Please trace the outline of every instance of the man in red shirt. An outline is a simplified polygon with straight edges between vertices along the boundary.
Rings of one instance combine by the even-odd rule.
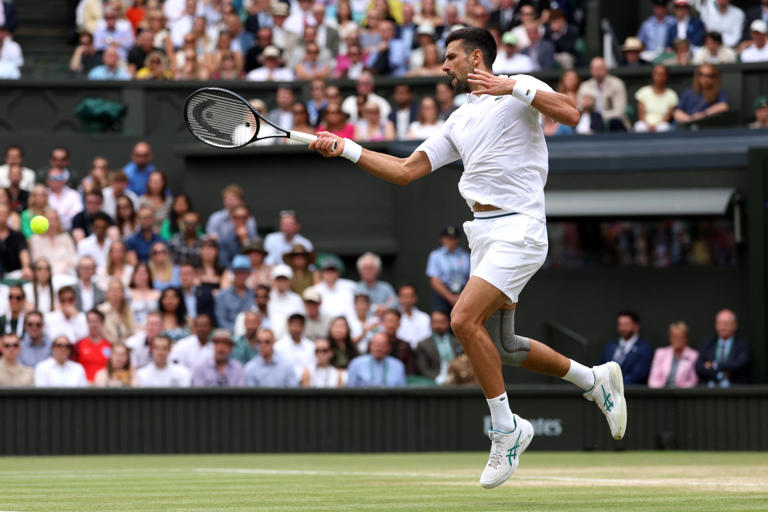
[[[112,347],[111,343],[103,337],[104,315],[102,312],[96,309],[92,309],[86,313],[88,329],[89,333],[87,337],[80,340],[75,344],[72,356],[73,360],[79,362],[85,369],[86,377],[88,382],[92,383],[96,373],[107,365],[111,353]]]

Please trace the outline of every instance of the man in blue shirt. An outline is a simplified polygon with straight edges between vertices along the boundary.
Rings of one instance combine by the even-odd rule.
[[[427,265],[426,274],[430,280],[430,285],[434,291],[432,309],[450,312],[457,300],[460,293],[468,281],[470,273],[470,258],[468,253],[458,246],[460,238],[459,229],[454,226],[445,226],[441,232],[441,247],[432,251],[429,256]]]
[[[268,329],[260,329],[256,334],[259,354],[245,365],[245,385],[249,387],[294,387],[298,384],[293,366],[274,352],[275,341],[273,332]]]
[[[643,44],[645,48],[645,52],[642,56],[644,60],[649,61],[654,57],[661,53],[665,50],[669,28],[676,25],[674,17],[670,15],[667,9],[667,0],[653,0],[653,15],[643,22],[638,32],[637,37]]]
[[[380,315],[388,309],[398,307],[399,303],[393,287],[390,283],[378,279],[381,269],[381,260],[379,256],[371,252],[366,252],[357,259],[357,269],[361,279],[357,284],[355,290],[355,294],[361,293],[369,295],[371,307],[375,314]]]
[[[247,255],[240,254],[235,257],[230,268],[234,274],[233,283],[231,287],[221,291],[215,296],[215,310],[216,320],[219,326],[229,330],[233,329],[236,317],[241,312],[246,310],[253,304],[254,298],[254,292],[246,286],[246,282],[252,270],[250,259]]]
[[[113,47],[108,47],[104,52],[102,59],[104,64],[95,67],[89,72],[87,78],[90,80],[131,80],[131,74],[120,66],[120,57],[118,51]]]
[[[134,146],[131,156],[131,161],[123,167],[123,171],[128,178],[129,183],[128,189],[132,191],[138,196],[145,194],[146,192],[148,178],[150,173],[157,169],[152,163],[153,155],[150,145],[146,142],[141,141]]]
[[[149,258],[151,248],[154,243],[162,240],[154,231],[155,216],[151,208],[147,207],[141,207],[137,214],[137,218],[140,230],[134,235],[129,237],[125,240],[126,250],[135,254],[137,260],[143,262],[147,262]]]
[[[359,356],[353,359],[348,366],[348,387],[402,387],[406,386],[405,368],[402,362],[395,358],[387,355],[390,351],[390,345],[386,333],[380,332],[373,336],[369,346],[370,354]]]

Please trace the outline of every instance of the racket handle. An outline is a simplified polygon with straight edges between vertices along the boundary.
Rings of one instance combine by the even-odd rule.
[[[289,138],[292,140],[303,143],[308,144],[317,139],[315,135],[297,131],[289,131]],[[334,143],[334,150],[336,147],[336,143]]]

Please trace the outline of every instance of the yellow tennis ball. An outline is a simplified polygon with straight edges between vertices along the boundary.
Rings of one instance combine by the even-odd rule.
[[[39,215],[32,218],[30,222],[30,227],[33,232],[37,234],[42,234],[46,232],[49,227],[49,221],[45,216]]]

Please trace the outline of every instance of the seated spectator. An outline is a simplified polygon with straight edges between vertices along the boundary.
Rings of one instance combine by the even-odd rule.
[[[247,311],[238,315],[238,319],[243,315],[243,334],[236,337],[232,356],[244,365],[245,365],[252,359],[258,355],[258,340],[257,336],[258,332],[261,328],[261,317],[256,311]],[[246,367],[246,381],[247,379],[247,365]],[[236,327],[238,323],[236,320]]]
[[[677,123],[692,123],[720,113],[727,112],[730,108],[728,103],[729,99],[727,92],[721,86],[719,68],[709,64],[704,64],[696,69],[692,87],[685,90],[680,98],[680,102],[674,112],[674,118]]]
[[[355,139],[362,141],[374,141],[394,140],[395,136],[395,131],[393,123],[386,118],[382,118],[380,107],[374,102],[370,101],[362,107],[363,116],[357,123],[355,127]]]
[[[293,131],[297,131],[314,135],[316,134],[316,129],[309,123],[309,114],[306,106],[304,103],[296,102],[291,108],[293,115]],[[286,143],[302,144],[300,142],[286,139]]]
[[[529,43],[522,51],[522,53],[529,56],[533,62],[535,70],[549,70],[554,68],[556,64],[555,55],[555,48],[553,42],[543,38],[543,29],[541,25],[537,23],[530,23],[524,25]]]
[[[320,120],[320,114],[328,106],[328,100],[325,94],[326,88],[325,81],[321,79],[313,79],[310,84],[310,99],[305,104],[308,119],[307,124],[314,128],[319,124]],[[294,109],[294,115],[296,115],[296,111]],[[312,133],[316,133],[314,129],[313,129]]]
[[[696,370],[701,384],[711,387],[728,387],[733,384],[745,384],[749,383],[750,347],[748,341],[738,334],[738,321],[734,312],[728,309],[724,309],[717,313],[715,324],[716,335],[703,342],[699,348],[699,357],[696,362]]]
[[[113,347],[108,361],[106,367],[99,370],[95,375],[93,382],[94,387],[124,388],[136,386],[136,382],[135,369],[131,366],[130,351],[125,345],[120,344]]]
[[[296,387],[297,383],[296,374],[292,364],[274,350],[275,342],[274,335],[270,329],[259,329],[256,334],[256,340],[259,352],[245,365],[244,374],[245,385],[249,387]]]
[[[30,254],[33,261],[50,258],[54,263],[52,267],[52,273],[57,276],[74,274],[78,255],[73,241],[70,235],[62,229],[58,213],[52,209],[48,209],[45,215],[49,222],[49,228],[44,234],[33,234],[28,241]]]
[[[314,284],[316,279],[315,273],[311,269],[315,261],[315,257],[314,253],[307,250],[303,244],[299,243],[294,243],[289,252],[283,253],[283,262],[292,269],[291,290],[300,295],[308,288]]]
[[[211,75],[211,79],[216,80],[242,80],[246,78],[246,73],[238,61],[234,52],[230,51],[224,51],[221,55],[221,60],[218,69],[212,71]],[[187,71],[186,75],[195,76],[199,79],[205,80],[204,76],[210,71],[203,67],[198,62],[197,67],[197,72]]]
[[[288,130],[292,129],[293,125],[293,113],[291,108],[295,102],[295,96],[293,91],[290,87],[282,86],[277,88],[276,99],[277,107],[269,112],[268,119],[276,125]]]
[[[323,121],[317,128],[317,132],[326,131],[338,136],[347,138],[354,139],[355,135],[355,125],[349,122],[347,114],[341,110],[341,106],[337,103],[329,103],[323,113]]]
[[[214,300],[212,295],[208,289],[196,285],[196,271],[194,265],[188,262],[183,262],[179,267],[179,288],[185,303],[187,315],[193,320],[199,314],[207,314],[213,318],[214,314]]]
[[[96,156],[92,159],[91,168],[87,176],[82,179],[77,191],[84,195],[96,190],[103,191],[109,184],[109,164],[107,158],[100,156]]]
[[[82,200],[79,194],[74,190],[66,185],[67,175],[59,168],[54,167],[49,170],[47,175],[48,193],[48,203],[51,208],[58,212],[62,228],[66,231],[71,230],[73,217],[83,209]]]
[[[64,286],[58,290],[57,296],[58,300],[58,306],[56,310],[44,314],[45,333],[50,338],[54,339],[62,334],[69,339],[81,339],[88,335],[88,327],[85,314],[77,310],[75,306],[76,300],[75,290],[69,286]]]
[[[23,176],[23,166],[15,163],[8,166],[8,186],[3,189],[8,197],[8,205],[13,212],[20,214],[28,208],[29,192],[21,187]]]
[[[589,92],[596,99],[595,111],[601,115],[611,131],[626,131],[629,125],[626,115],[627,97],[625,84],[621,79],[609,74],[604,60],[600,57],[596,57],[591,60],[590,69],[592,77],[579,86],[579,97]],[[577,133],[580,133],[577,127]]]
[[[184,214],[181,220],[182,230],[174,235],[170,240],[169,247],[173,263],[177,265],[181,263],[186,262],[196,266],[200,264],[200,252],[203,240],[199,237],[200,223],[199,215],[195,212],[190,211]]]
[[[223,208],[211,214],[205,226],[205,233],[219,240],[234,235],[234,223],[232,216],[237,207],[244,205],[244,190],[238,185],[232,184],[223,188],[221,193]],[[255,219],[250,215],[247,221],[248,237],[252,239],[257,237],[257,229]]]
[[[458,297],[469,279],[470,267],[470,260],[469,253],[459,246],[460,232],[456,226],[446,226],[441,230],[440,237],[441,247],[430,252],[427,263],[426,274],[430,281],[430,285],[433,291],[432,308],[450,312]]]
[[[201,241],[200,256],[200,264],[198,267],[198,279],[200,286],[207,289],[214,295],[221,286],[224,270],[220,263],[219,256],[218,244],[216,240],[207,236]]]
[[[323,338],[327,336],[332,318],[321,312],[321,304],[322,298],[318,291],[313,287],[308,287],[303,292],[302,296],[306,313],[305,336],[313,341],[319,338]]]
[[[125,59],[130,49],[134,43],[134,34],[130,23],[123,19],[120,19],[120,13],[111,6],[104,11],[104,23],[99,23],[99,25],[93,33],[94,41],[94,45],[97,50],[106,52],[107,48],[114,48],[118,51],[120,59]]]
[[[128,72],[133,76],[135,76],[136,72],[144,66],[147,56],[154,51],[154,34],[148,30],[144,30],[138,34],[134,45],[129,51],[126,58],[128,67]]]
[[[351,334],[353,341],[357,346],[357,350],[361,353],[367,352],[369,342],[372,336],[380,328],[380,318],[371,311],[371,303],[369,294],[363,290],[356,289],[354,295],[354,303],[353,301],[354,315],[347,317],[350,325]]]
[[[667,6],[667,0],[652,0],[652,5],[653,14],[643,22],[637,34],[636,40],[646,49],[642,56],[643,60],[650,61],[664,51],[666,45],[667,35],[669,31],[675,24],[674,18],[669,13]]]
[[[702,45],[704,40],[705,30],[706,30],[700,18],[691,16],[691,4],[690,0],[674,0],[674,11],[675,17],[674,24],[670,25],[667,30],[666,43],[666,48],[675,48],[677,40],[687,40],[689,44],[698,47]]]
[[[296,79],[301,80],[324,79],[330,76],[331,68],[327,60],[320,60],[320,48],[318,44],[314,42],[310,42],[306,46],[303,59],[295,66],[294,70]]]
[[[132,78],[130,73],[126,70],[120,58],[119,51],[115,48],[111,46],[103,50],[102,60],[102,64],[94,67],[88,72],[87,77],[90,80],[129,80]]]
[[[45,258],[41,258],[34,262],[32,281],[23,284],[24,294],[28,298],[27,307],[31,310],[37,310],[46,313],[53,311],[56,307],[55,290],[52,277],[52,268],[50,262]]]
[[[245,322],[245,318],[248,313],[254,313],[259,316],[260,322],[260,328],[271,329],[272,323],[270,316],[270,297],[271,291],[269,285],[259,284],[254,287],[254,301],[250,308],[239,313],[236,318],[233,334],[236,338],[242,337],[245,333],[246,329]],[[285,317],[279,321],[284,325],[285,323]],[[287,291],[293,296],[293,292]]]
[[[163,240],[170,241],[173,236],[183,231],[182,221],[185,214],[192,211],[191,200],[187,194],[182,194],[175,196],[172,200],[171,207],[166,218],[161,223],[159,232],[160,236]],[[195,232],[202,235],[202,229]]]
[[[374,93],[375,83],[373,75],[369,72],[365,71],[361,75],[356,84],[356,95],[352,95],[345,98],[342,104],[342,110],[348,115],[351,122],[356,122],[359,117],[359,108],[371,101],[373,101],[378,104],[380,111],[380,115],[382,119],[387,119],[391,111],[389,103],[382,97]]]
[[[617,316],[617,328],[619,335],[618,341],[607,342],[597,365],[613,361],[617,363],[621,368],[625,385],[646,385],[653,356],[653,349],[650,344],[639,336],[639,317],[632,311],[621,311]]]
[[[141,23],[145,18],[146,14],[146,10],[147,0],[134,0],[132,6],[125,10],[125,17],[131,24],[135,32]]]
[[[105,316],[103,332],[104,337],[113,345],[121,345],[125,343],[128,338],[136,333],[136,326],[134,318],[126,297],[124,286],[119,280],[114,279],[109,283],[106,293],[106,301],[96,307]]]
[[[419,109],[418,105],[413,102],[413,95],[410,86],[406,84],[395,84],[393,95],[395,109],[394,107],[388,118],[395,127],[397,139],[403,140],[407,137],[410,124],[418,120]]]
[[[159,230],[164,221],[168,219],[173,201],[173,197],[168,192],[167,176],[161,171],[155,170],[149,173],[146,191],[139,199],[139,204],[140,208],[149,208],[154,212],[155,220],[155,229]]]
[[[105,289],[112,278],[117,279],[122,282],[126,288],[130,286],[133,269],[134,267],[127,262],[127,253],[125,245],[121,240],[116,240],[111,243],[107,252],[107,258],[105,267],[97,267],[96,278],[97,285],[101,290]]]
[[[10,186],[9,173],[11,165],[18,165],[22,166],[22,179],[20,184],[20,188],[31,192],[35,185],[35,171],[24,166],[24,154],[22,146],[15,144],[11,144],[5,148],[5,163],[0,166],[0,187],[4,188]]]
[[[512,31],[504,33],[501,40],[503,46],[498,53],[492,67],[494,73],[499,74],[507,74],[528,73],[536,70],[533,60],[527,55],[518,52],[518,39]]]
[[[35,310],[32,308],[28,308],[26,301],[26,293],[22,285],[16,284],[8,287],[8,294],[7,298],[8,304],[7,309],[0,317],[0,333],[15,333],[20,337],[24,335],[25,331],[25,312],[29,309]]]
[[[683,322],[675,322],[669,325],[668,333],[670,345],[656,349],[650,371],[648,386],[652,388],[682,388],[695,387],[698,381],[695,369],[698,352],[688,346],[688,326]]]
[[[661,64],[667,66],[687,66],[693,64],[693,55],[691,50],[691,46],[688,40],[684,39],[675,39],[673,44],[674,56],[661,60]]]
[[[753,108],[756,118],[755,122],[749,124],[749,129],[768,129],[768,96],[760,96],[754,101]]]
[[[381,332],[374,335],[370,343],[370,354],[362,355],[357,357],[351,361],[347,370],[347,386],[352,387],[406,387],[405,368],[402,362],[395,358],[388,355],[391,349],[387,335]]]
[[[25,315],[24,332],[21,342],[21,352],[19,356],[19,361],[26,366],[33,368],[40,362],[46,359],[50,356],[52,347],[52,339],[45,332],[43,321],[43,314],[38,311],[34,310],[29,312]],[[8,332],[5,328],[1,332]],[[18,329],[12,331],[18,333]]]
[[[73,360],[80,363],[84,368],[88,382],[93,383],[97,371],[103,368],[107,365],[112,348],[112,344],[103,337],[104,317],[103,313],[95,308],[87,312],[86,316],[88,332],[87,336],[74,343]]]
[[[554,57],[557,63],[564,69],[573,69],[575,65],[581,65],[581,59],[577,47],[580,35],[578,27],[574,24],[569,23],[563,11],[559,9],[552,9],[550,13],[543,37],[554,43]]]
[[[81,364],[70,359],[73,348],[71,343],[67,336],[62,335],[55,338],[52,345],[52,355],[47,359],[37,364],[34,370],[34,381],[36,387],[87,387],[87,383],[85,371]]]
[[[189,326],[191,323],[189,319],[186,315],[186,307],[178,288],[169,287],[162,291],[158,303],[158,309],[163,315],[163,333],[171,338],[175,342],[189,335]]]
[[[353,281],[346,279],[340,279],[340,262],[335,258],[325,258],[320,266],[320,282],[314,285],[314,289],[320,294],[321,300],[321,312],[332,318],[340,316],[349,316],[353,314],[353,301],[355,286]]]
[[[383,331],[388,336],[390,345],[392,348],[390,355],[399,359],[405,366],[406,375],[410,375],[414,373],[413,358],[413,351],[409,343],[399,338],[397,334],[400,327],[402,314],[396,309],[387,309],[381,316],[381,322],[380,327]]]
[[[42,184],[35,185],[30,193],[26,209],[20,214],[20,224],[21,232],[27,240],[33,235],[30,224],[32,218],[39,215],[44,215],[48,209],[47,198],[47,188]],[[9,212],[11,210],[10,204],[8,205]]]
[[[289,82],[295,79],[294,72],[289,68],[282,66],[283,63],[280,50],[275,46],[269,45],[261,52],[261,58],[262,66],[251,71],[246,76],[246,80],[251,81],[274,81]]]
[[[279,231],[268,234],[265,238],[264,243],[264,248],[268,251],[267,263],[275,265],[284,263],[283,255],[289,252],[295,244],[300,244],[308,251],[313,251],[313,245],[309,240],[300,234],[301,226],[298,216],[294,210],[284,210],[280,212],[279,221]]]
[[[128,188],[128,178],[123,171],[115,171],[109,175],[109,186],[101,190],[104,201],[102,210],[115,220],[116,225],[120,231],[121,236],[129,236],[136,232],[135,212],[139,206],[139,200],[137,195]],[[121,204],[120,200],[124,197],[127,202]],[[130,211],[126,209],[129,204]]]
[[[162,334],[162,314],[158,311],[153,311],[148,314],[144,327],[144,331],[140,330],[135,334],[127,339],[125,343],[127,347],[131,349],[131,364],[135,369],[140,369],[148,364],[152,361],[152,355],[150,351],[151,346],[154,339]]]
[[[315,361],[314,350],[314,343],[309,339],[305,335],[306,318],[304,314],[298,313],[293,313],[288,317],[287,324],[287,334],[277,341],[274,348],[277,354],[293,367],[295,375],[295,381],[298,382],[301,378],[304,368],[313,365]]]
[[[136,371],[136,386],[141,387],[189,387],[192,379],[191,373],[186,367],[176,364],[170,364],[169,359],[169,355],[171,351],[171,342],[170,338],[161,335],[154,337],[151,341],[151,347],[152,361]]]
[[[6,204],[0,203],[0,241],[3,245],[5,250],[0,251],[0,276],[29,278],[32,277],[32,271],[30,267],[30,258],[25,237],[19,232],[9,228],[8,223],[11,212],[10,207]]]
[[[417,292],[415,286],[411,284],[404,284],[399,287],[398,292],[398,298],[400,305],[399,310],[401,314],[400,321],[400,325],[396,333],[397,337],[409,343],[414,350],[420,341],[428,337],[431,333],[430,326],[430,316],[417,308],[418,298]]]
[[[361,45],[357,41],[356,36],[353,43],[347,45],[347,51],[338,55],[333,73],[333,78],[338,79],[343,79],[358,80],[366,69],[365,64],[365,60],[367,57]]]
[[[132,191],[137,197],[146,194],[147,188],[147,184],[150,174],[157,169],[152,162],[153,156],[150,145],[146,142],[137,142],[131,153],[131,161],[123,167],[123,171],[128,179],[128,190]],[[138,210],[138,203],[136,203],[137,207]]]
[[[213,345],[210,341],[210,337],[213,330],[213,319],[206,314],[199,314],[193,322],[193,334],[185,337],[177,341],[172,347],[170,354],[170,361],[174,364],[181,365],[191,370],[200,363],[213,357]]]
[[[93,190],[85,194],[85,208],[75,215],[72,220],[72,227],[71,231],[75,242],[79,242],[93,233],[92,224],[96,215],[99,214],[106,216],[109,226],[113,225],[113,221],[103,210],[103,195],[100,190]]]
[[[244,58],[244,68],[242,69],[246,74],[251,71],[259,67],[261,63],[261,55],[264,49],[268,46],[273,45],[273,32],[271,26],[260,26],[257,31],[250,31],[256,34],[256,44],[246,51]],[[246,21],[246,26],[248,25],[248,21]]]
[[[461,354],[450,363],[445,384],[452,386],[476,386],[479,384],[468,356],[465,354]]]
[[[378,24],[379,40],[371,50],[366,60],[367,67],[374,71],[378,75],[403,76],[406,71],[406,67],[408,59],[408,52],[402,40],[396,37],[396,26],[394,22],[387,20],[383,20]]]
[[[139,231],[135,234],[126,238],[125,243],[128,254],[129,261],[138,262],[148,262],[150,255],[150,251],[153,245],[158,242],[162,242],[162,240],[157,234],[154,229],[155,223],[155,216],[153,210],[148,207],[143,207],[138,210],[137,216],[139,227]]]
[[[457,107],[454,103],[455,97],[452,88],[446,83],[440,82],[435,85],[435,97],[438,103],[439,109],[439,119],[445,121],[452,112],[456,110]]]
[[[9,214],[6,224],[9,228],[19,231],[20,227],[20,217],[17,211],[15,211],[9,191],[5,188],[0,188],[0,204],[9,209]]]
[[[723,45],[722,36],[716,32],[708,32],[705,37],[705,41],[704,46],[695,53],[693,60],[693,65],[712,64],[720,64],[733,63],[737,61],[737,53],[731,48]]]
[[[459,355],[463,353],[463,349],[457,338],[450,333],[450,318],[447,312],[435,309],[430,316],[431,335],[419,342],[414,353],[414,363],[417,374],[433,380],[441,385],[446,383],[448,376],[448,369],[452,361]]]
[[[77,243],[77,253],[80,257],[89,256],[93,259],[98,269],[106,266],[109,249],[112,242],[107,236],[107,232],[111,223],[111,219],[103,211],[95,213],[91,222],[91,234]]]
[[[763,19],[756,19],[750,24],[751,38],[751,43],[742,50],[740,56],[741,62],[747,63],[768,61],[768,24]]]
[[[17,79],[21,78],[21,72],[20,68],[24,65],[24,60],[21,47],[18,43],[12,40],[11,34],[5,26],[0,25],[0,79]]]
[[[407,76],[443,76],[444,74],[442,67],[442,62],[439,49],[435,44],[430,44],[424,48],[424,64],[422,67],[412,70],[407,73]]]
[[[145,325],[149,312],[157,309],[161,293],[153,287],[153,280],[151,271],[147,263],[139,262],[134,268],[132,273],[128,291],[128,296],[130,300],[130,307],[137,325],[141,326]]]
[[[640,40],[634,37],[627,37],[624,43],[621,47],[621,50],[623,54],[623,65],[626,67],[635,67],[649,64],[641,57],[647,52],[644,52],[644,45]]]
[[[178,266],[173,264],[168,246],[162,241],[157,241],[152,246],[149,267],[153,277],[153,288],[162,291],[170,287],[175,287],[179,286],[179,270]]]
[[[331,363],[334,367],[342,369],[347,368],[349,362],[360,354],[356,345],[352,339],[350,327],[345,317],[339,316],[331,322],[328,332],[328,340],[333,353]]]
[[[425,140],[434,133],[438,133],[443,123],[439,118],[439,111],[437,103],[431,96],[425,96],[421,101],[417,120],[411,123],[408,130],[408,139]]]
[[[21,345],[19,335],[13,332],[4,332],[2,335],[2,344],[1,348],[2,358],[0,358],[0,388],[5,387],[32,387],[34,384],[34,374],[32,368],[26,366],[19,361],[20,349]]]
[[[174,79],[174,75],[169,66],[168,60],[164,54],[158,51],[152,51],[146,58],[143,66],[136,72],[135,77],[138,80],[155,80],[162,81]]]
[[[579,122],[575,128],[576,134],[591,135],[604,131],[604,121],[601,115],[595,111],[595,105],[596,101],[594,93],[590,91],[580,94],[578,103],[581,114]]]
[[[204,359],[192,369],[192,385],[198,387],[239,387],[244,385],[244,374],[242,365],[236,360],[230,357],[233,346],[232,333],[226,329],[216,329],[211,336],[214,349],[213,357]]]
[[[87,311],[102,303],[106,299],[105,291],[96,284],[93,279],[96,271],[96,265],[94,259],[89,256],[84,256],[78,261],[76,270],[77,280],[73,286],[76,294],[76,308],[80,311]]]
[[[357,284],[356,290],[364,292],[369,296],[374,312],[381,314],[389,308],[397,307],[398,303],[396,295],[392,286],[388,282],[377,280],[381,271],[381,260],[379,256],[370,252],[366,252],[357,259],[357,269],[361,279]]]
[[[732,48],[736,47],[741,39],[745,16],[744,11],[737,7],[731,4],[731,0],[717,0],[703,3],[701,7],[701,18],[708,31],[712,32],[716,32],[722,35],[722,40],[725,45]]]
[[[251,271],[250,261],[248,257],[244,255],[236,255],[233,260],[230,268],[234,274],[232,286],[219,292],[215,297],[215,310],[217,325],[226,329],[233,329],[235,320],[238,314],[248,308],[253,301],[254,296],[254,292],[246,287],[246,283]]]
[[[667,68],[661,65],[656,65],[652,73],[652,84],[645,86],[638,90],[635,96],[638,106],[637,121],[634,126],[634,132],[663,132],[670,131],[673,113],[679,101],[677,94],[671,89],[667,87],[668,73]]]
[[[246,283],[249,288],[255,289],[257,285],[269,285],[271,282],[273,265],[265,264],[265,260],[268,254],[264,247],[263,240],[259,239],[249,243],[243,248],[242,253],[249,257],[251,264],[252,271]]]
[[[315,343],[315,353],[316,361],[314,365],[304,369],[301,379],[301,386],[305,388],[336,388],[344,386],[345,378],[345,374],[344,370],[338,369],[331,364],[334,353],[330,343],[326,338],[318,338]]]
[[[231,230],[229,230],[218,240],[219,244],[219,258],[222,266],[229,266],[235,256],[240,254],[244,246],[248,244],[251,240],[248,222],[252,217],[249,209],[245,204],[241,204],[233,209],[230,219],[231,223]]]
[[[436,37],[435,29],[433,25],[424,23],[418,26],[416,33],[417,39],[417,48],[410,52],[408,60],[408,67],[411,72],[417,71],[424,66],[425,56],[425,49],[429,46],[435,45]]]

